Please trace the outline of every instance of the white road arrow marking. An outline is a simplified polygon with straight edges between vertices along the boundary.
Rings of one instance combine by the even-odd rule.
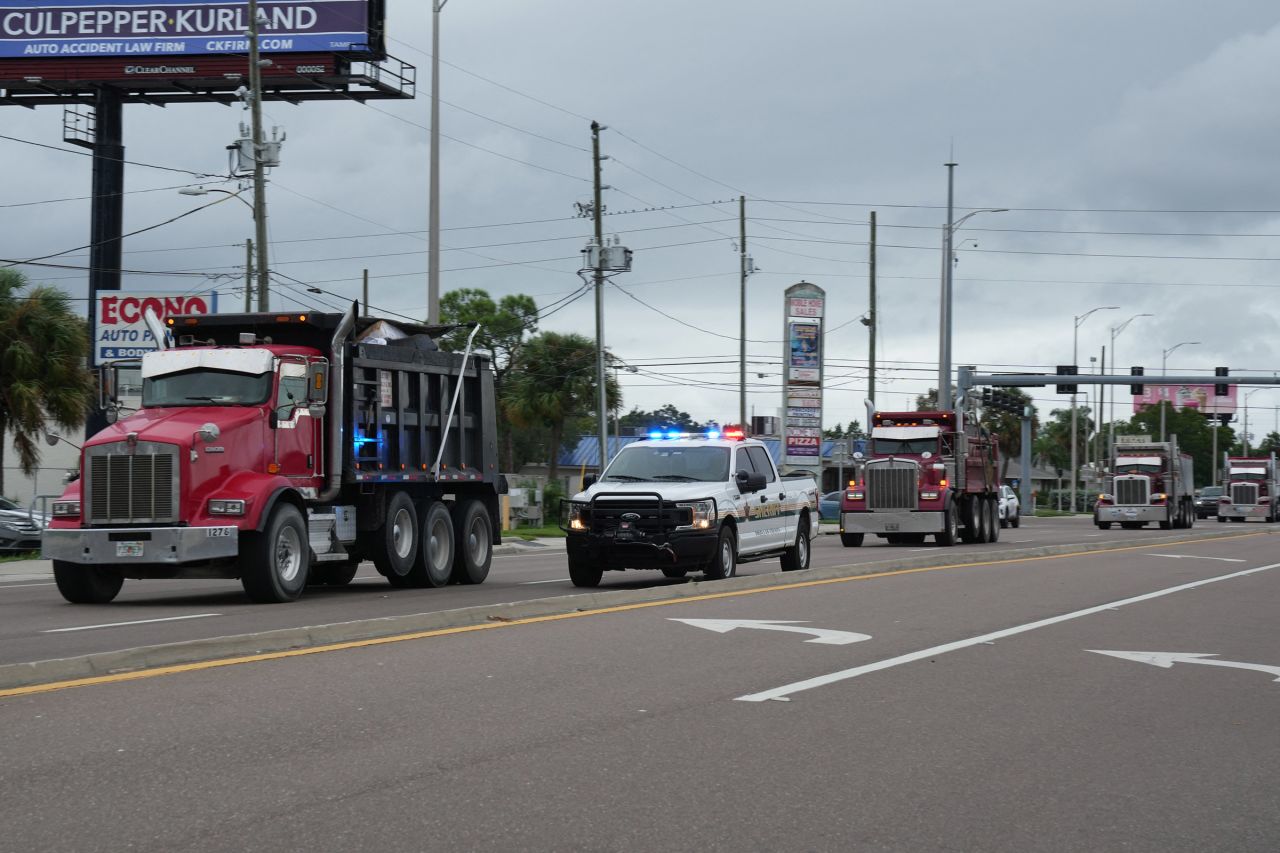
[[[807,627],[798,627],[803,622],[778,620],[730,620],[708,619],[669,619],[678,622],[724,634],[738,628],[749,628],[797,633],[812,635],[813,639],[804,640],[808,643],[836,645],[844,645],[865,641],[871,639],[870,635],[827,629]]]
[[[1280,682],[1280,667],[1242,662],[1208,659],[1215,658],[1217,654],[1124,651],[1086,650],[1095,653],[1147,664],[1163,668],[1171,668],[1175,663],[1198,664],[1260,671],[1276,676],[1275,681]]]
[[[1176,559],[1202,559],[1229,562],[1245,562],[1245,559],[1235,558],[1227,558],[1199,555],[1180,555],[1170,554],[1148,553],[1147,556],[1151,556],[1164,557]]]

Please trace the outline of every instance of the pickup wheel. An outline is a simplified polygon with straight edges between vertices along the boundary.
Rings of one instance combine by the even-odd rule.
[[[245,568],[241,577],[242,586],[250,599],[259,603],[281,603],[296,600],[304,590],[309,576],[310,551],[306,526],[302,513],[291,503],[280,503],[273,510],[263,531],[245,537],[247,546],[242,554]]]
[[[67,602],[79,604],[103,604],[111,602],[122,588],[123,578],[119,572],[91,565],[82,565],[60,560],[53,560],[53,570],[56,584],[59,591]]]
[[[1011,526],[1016,529],[1020,527],[1021,516],[1020,515],[1020,508],[1015,514],[1011,522]]]
[[[781,567],[784,572],[804,570],[809,568],[811,556],[809,534],[808,536],[809,525],[808,516],[802,516],[799,520],[795,543],[785,550],[781,558]]]
[[[404,491],[396,491],[388,502],[384,524],[374,535],[371,547],[373,560],[379,572],[386,576],[391,585],[397,587],[409,587],[415,585],[409,576],[418,557],[419,526],[417,510],[411,498]]]
[[[598,586],[604,573],[601,568],[591,566],[587,561],[570,554],[568,558],[568,567],[571,580],[575,587],[593,588]]]
[[[935,534],[935,541],[938,546],[951,546],[955,545],[959,538],[959,534],[957,518],[954,504],[949,504],[944,514],[944,529],[942,532]]]
[[[680,579],[686,577],[688,573],[688,569],[683,567],[665,567],[661,570],[665,577],[673,579]]]
[[[840,540],[843,547],[860,547],[863,543],[865,533],[842,533],[840,535]]]
[[[490,569],[492,557],[492,521],[482,501],[471,499],[455,507],[453,515],[455,552],[452,576],[455,581],[462,584],[480,584],[486,579]]]
[[[717,580],[730,578],[736,575],[737,563],[736,536],[734,530],[728,526],[722,526],[715,553],[704,570],[705,576],[709,579]]]

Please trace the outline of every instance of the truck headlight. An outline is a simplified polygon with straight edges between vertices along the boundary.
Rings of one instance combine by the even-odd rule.
[[[55,501],[52,506],[52,516],[60,518],[78,518],[80,515],[80,501],[65,500],[65,501]]]
[[[568,502],[566,506],[566,525],[569,530],[581,532],[586,531],[587,527],[585,522],[584,515],[588,504],[580,502]]]
[[[243,516],[245,512],[245,500],[233,500],[215,499],[209,501],[208,510],[210,515],[237,516]]]
[[[711,500],[704,500],[700,501],[676,503],[678,508],[687,508],[691,510],[691,523],[687,525],[682,525],[680,529],[706,530],[711,528],[716,520],[715,502]]]
[[[931,491],[920,491],[920,498],[923,500],[936,500],[940,494],[936,491],[929,490]]]
[[[847,491],[847,499],[853,501],[859,501],[864,499],[864,494],[861,490],[855,491]]]

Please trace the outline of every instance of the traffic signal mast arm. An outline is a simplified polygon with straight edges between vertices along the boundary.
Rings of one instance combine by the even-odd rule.
[[[1004,387],[1041,387],[1059,384],[1068,375],[1072,384],[1116,385],[1133,385],[1138,377],[1127,374],[1106,375],[1096,374],[980,374],[972,367],[959,367],[957,373],[957,385],[960,392],[965,395],[973,388],[979,386]],[[1280,377],[1259,375],[1251,376],[1166,375],[1146,374],[1140,377],[1142,385],[1176,385],[1180,384],[1238,386],[1280,386]]]

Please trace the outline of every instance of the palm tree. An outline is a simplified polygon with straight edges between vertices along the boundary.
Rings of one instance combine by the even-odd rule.
[[[544,427],[550,432],[549,465],[549,480],[554,482],[558,475],[558,462],[566,422],[571,418],[596,412],[598,404],[595,343],[582,335],[544,332],[528,340],[519,352],[518,358],[507,377],[501,405],[503,412],[515,427],[525,429]],[[611,410],[620,405],[620,391],[614,379],[606,375],[606,409]]]
[[[39,441],[49,420],[65,431],[82,426],[93,397],[93,380],[85,365],[89,349],[86,322],[71,308],[68,296],[55,288],[44,286],[31,287],[24,274],[12,269],[0,269],[0,447],[9,432],[22,472],[30,477],[40,463]],[[3,470],[0,466],[0,494],[4,491]]]

